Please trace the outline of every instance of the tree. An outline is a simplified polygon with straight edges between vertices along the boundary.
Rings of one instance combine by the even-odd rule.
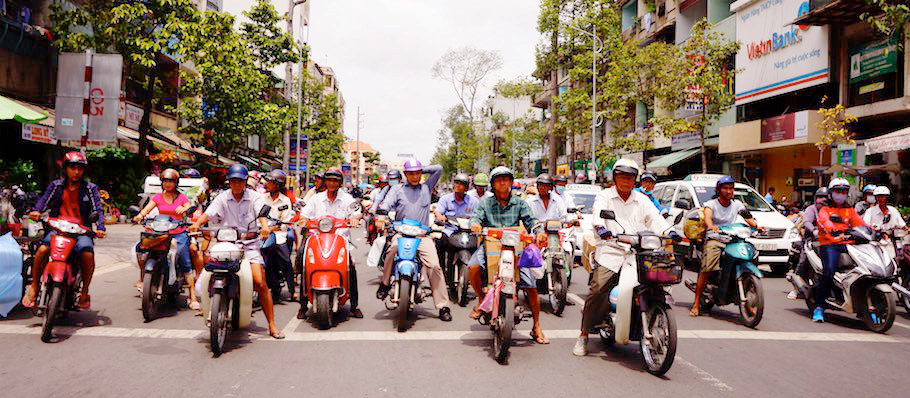
[[[448,51],[439,59],[432,69],[433,76],[444,80],[450,83],[466,113],[469,121],[474,121],[474,106],[478,90],[489,73],[500,68],[502,64],[501,58],[497,52],[480,50],[469,47],[465,47],[460,49]]]
[[[63,2],[53,2],[51,16],[55,46],[62,51],[80,52],[90,49],[100,53],[120,53],[128,66],[130,75],[137,79],[145,88],[144,113],[139,126],[139,153],[145,154],[148,143],[147,136],[151,131],[150,116],[154,105],[163,96],[158,88],[160,84],[164,55],[180,63],[188,51],[187,45],[198,31],[204,28],[199,25],[201,18],[196,0],[147,0],[139,2],[114,2],[106,0],[84,0],[79,7],[65,6]],[[144,156],[138,156],[139,161],[144,161]]]
[[[456,105],[448,110],[442,120],[443,127],[439,130],[438,135],[437,147],[433,157],[432,162],[443,166],[445,178],[461,171],[474,173],[479,160],[492,146],[487,135],[474,135],[474,130],[462,106]]]
[[[867,4],[876,8],[882,12],[874,13],[867,12],[860,15],[860,18],[867,23],[875,30],[879,33],[888,37],[892,37],[898,34],[910,21],[910,5],[908,5],[906,0],[865,0]],[[906,31],[905,34],[910,38],[910,31]],[[899,48],[903,47],[902,41],[899,41]]]
[[[365,162],[372,165],[378,165],[381,161],[381,157],[379,152],[364,152],[364,154]]]
[[[844,105],[838,103],[833,107],[820,107],[818,113],[822,116],[822,120],[816,124],[817,128],[823,131],[823,135],[815,145],[820,150],[819,159],[819,165],[822,161],[824,151],[841,143],[850,144],[854,144],[853,135],[849,130],[847,126],[851,123],[855,123],[857,119],[854,115],[847,113]],[[823,103],[827,101],[827,96],[822,99]]]

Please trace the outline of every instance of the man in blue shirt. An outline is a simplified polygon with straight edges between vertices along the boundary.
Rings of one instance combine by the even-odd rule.
[[[634,190],[642,193],[648,197],[658,210],[661,215],[663,215],[669,212],[669,208],[660,204],[653,194],[653,190],[657,181],[656,173],[647,170],[642,172],[640,179],[640,187],[634,189]]]
[[[454,177],[453,188],[453,192],[442,196],[439,201],[434,212],[435,216],[440,222],[445,223],[448,218],[455,217],[471,217],[472,212],[476,209],[479,202],[477,198],[466,194],[470,183],[470,178],[467,174],[459,173]],[[437,249],[439,254],[440,264],[445,266],[449,277],[454,275],[451,271],[451,255],[453,251],[446,238],[456,231],[456,227],[447,224],[443,230],[444,238],[437,240]]]
[[[406,184],[400,184],[392,187],[378,209],[396,212],[395,221],[400,221],[406,219],[416,220],[423,224],[429,222],[429,206],[432,200],[432,193],[442,174],[442,167],[438,165],[432,165],[425,168],[417,159],[409,159],[404,165]],[[439,309],[439,318],[444,321],[452,321],[451,313],[448,307],[449,299],[444,274],[441,268],[433,239],[428,236],[420,238],[418,253],[422,265],[426,268],[436,308]],[[398,246],[397,242],[400,235],[396,234],[392,239],[389,251],[385,259],[384,273],[377,292],[377,298],[381,300],[388,296],[394,258]],[[425,183],[420,183],[422,176],[425,172],[429,174]]]

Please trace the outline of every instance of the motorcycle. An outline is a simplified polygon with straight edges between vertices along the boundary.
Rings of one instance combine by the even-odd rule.
[[[78,311],[76,305],[78,296],[82,289],[82,278],[77,258],[73,252],[78,237],[84,235],[93,237],[94,233],[91,228],[64,218],[48,218],[47,225],[57,233],[51,236],[49,261],[44,269],[36,296],[40,298],[37,309],[44,315],[41,336],[41,340],[46,343],[53,341],[53,327],[58,318],[65,318],[68,311]],[[93,213],[90,218],[91,222],[95,222],[98,217],[98,213]]]
[[[441,257],[447,260],[443,264],[450,297],[461,307],[466,307],[468,300],[468,285],[467,265],[478,244],[477,236],[470,231],[470,217],[453,217],[446,220],[446,224],[454,229],[450,236],[441,238],[446,240],[450,251]]]
[[[158,317],[160,306],[165,302],[175,304],[179,295],[183,288],[183,280],[178,277],[176,269],[178,247],[173,235],[192,223],[184,221],[178,221],[169,216],[160,214],[152,218],[148,218],[141,223],[146,229],[140,236],[140,241],[137,253],[146,257],[144,264],[144,272],[142,296],[142,313],[145,321],[150,322]]]
[[[275,302],[280,302],[283,285],[287,286],[289,293],[293,293],[296,288],[292,262],[294,242],[294,236],[292,230],[285,231],[279,230],[271,233],[269,240],[266,242],[272,242],[269,247],[263,246],[261,250],[263,258],[266,263],[265,271],[266,275],[266,280]],[[269,228],[284,226],[292,227],[295,223],[280,221],[269,217],[268,224]]]
[[[492,306],[490,311],[485,311],[478,322],[489,325],[493,334],[492,348],[494,357],[498,362],[503,363],[508,357],[514,326],[526,317],[523,307],[518,304],[518,278],[520,277],[519,258],[516,254],[516,248],[523,242],[527,244],[534,242],[534,236],[510,229],[486,228],[481,235],[489,237],[499,240],[501,246],[499,262],[495,264],[489,264],[488,274],[490,279],[491,289],[487,292],[487,296],[492,295]],[[485,297],[484,302],[491,300]]]
[[[308,220],[305,227],[311,232],[304,248],[306,254],[305,267],[307,286],[301,286],[301,305],[304,296],[308,299],[307,306],[313,310],[320,328],[327,329],[335,325],[335,317],[350,298],[349,264],[351,260],[346,239],[335,231],[350,227],[348,220],[340,219],[330,216],[324,216],[319,218]]]
[[[255,219],[245,231],[226,227],[204,230],[207,237],[213,239],[209,245],[205,263],[197,285],[207,287],[201,296],[204,323],[210,328],[210,346],[214,355],[219,357],[223,352],[229,323],[232,330],[239,330],[249,326],[251,317],[254,287],[250,262],[243,259],[243,244],[259,237],[259,233],[251,229]],[[257,218],[266,217],[271,207],[264,205]]]
[[[548,297],[548,304],[554,315],[561,316],[567,303],[568,277],[571,271],[573,252],[565,250],[560,240],[560,232],[567,223],[557,220],[547,220],[542,222],[547,235],[547,245],[542,251],[545,267],[545,277],[537,281],[537,289],[539,293]]]
[[[624,231],[609,238],[627,246],[634,255],[634,261],[627,261],[622,264],[619,274],[619,283],[610,291],[611,313],[604,323],[595,327],[603,344],[611,346],[616,343],[627,344],[631,341],[639,340],[639,348],[646,369],[649,373],[660,376],[666,373],[672,366],[677,348],[677,327],[669,303],[673,302],[669,289],[673,285],[681,282],[683,267],[677,259],[672,249],[664,245],[673,241],[670,237],[660,236],[650,231],[642,231],[635,234],[628,234]],[[615,213],[610,210],[601,210],[600,217],[606,220],[615,220]]]
[[[903,307],[910,313],[910,246],[907,241],[908,235],[906,229],[894,229],[891,233],[892,241],[894,246],[896,267],[895,276],[896,280],[892,283],[892,287],[897,293]]]
[[[812,312],[818,305],[856,315],[863,320],[867,327],[874,332],[883,333],[890,329],[894,322],[896,309],[896,299],[893,285],[896,266],[895,261],[888,256],[877,243],[878,234],[866,226],[851,228],[842,234],[844,239],[855,243],[846,246],[846,252],[839,255],[831,287],[831,294],[824,303],[815,303],[814,289],[818,284],[824,268],[817,250],[819,246],[817,242],[810,242],[805,247],[808,265],[808,278],[793,274],[789,280],[805,299],[808,310]],[[835,222],[842,222],[836,214],[830,217]]]
[[[719,226],[719,232],[708,232],[708,238],[713,239],[726,244],[721,255],[720,264],[720,271],[711,273],[710,277],[699,300],[699,310],[709,311],[716,305],[721,306],[731,304],[737,304],[739,309],[739,321],[744,325],[750,328],[755,328],[761,321],[764,309],[763,288],[761,282],[763,275],[754,262],[757,258],[758,252],[752,244],[746,240],[754,235],[755,231],[750,226],[741,223]],[[685,280],[685,286],[695,293],[696,283],[691,280]],[[744,209],[740,214],[744,219],[752,218],[751,213]]]
[[[392,319],[401,333],[406,330],[406,322],[412,310],[427,297],[431,294],[426,287],[421,287],[421,272],[422,266],[418,254],[418,248],[421,238],[429,235],[430,229],[416,220],[407,219],[392,223],[394,231],[401,235],[398,239],[398,249],[393,262],[393,272],[390,293],[385,301],[386,308],[393,312]]]
[[[22,295],[24,295],[26,287],[32,283],[32,271],[34,263],[34,259],[38,249],[45,235],[43,223],[30,220],[26,218],[27,226],[26,236],[13,237],[19,245],[23,255],[22,270]]]

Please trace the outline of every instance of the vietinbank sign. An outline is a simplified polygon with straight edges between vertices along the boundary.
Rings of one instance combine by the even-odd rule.
[[[737,39],[742,45],[736,57],[736,104],[739,105],[829,82],[828,27],[790,25],[796,18],[809,12],[809,0],[738,0],[730,6],[736,14]]]

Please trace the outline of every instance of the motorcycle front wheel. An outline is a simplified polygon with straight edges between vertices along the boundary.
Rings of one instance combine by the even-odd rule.
[[[401,278],[398,282],[399,292],[398,298],[399,302],[394,314],[393,315],[393,319],[396,323],[399,332],[404,332],[406,329],[406,325],[411,303],[411,280],[407,278]]]
[[[867,307],[864,312],[863,319],[867,327],[872,331],[879,333],[883,333],[890,329],[894,323],[896,310],[896,300],[894,292],[885,292],[871,286],[867,293]]]
[[[548,277],[552,277],[553,285],[553,290],[549,292],[548,297],[550,307],[554,315],[559,316],[563,313],[566,305],[567,295],[567,287],[565,271],[562,264],[554,264],[553,270]]]
[[[750,328],[755,328],[760,322],[762,318],[764,306],[763,299],[763,291],[761,281],[756,275],[747,272],[742,274],[741,279],[744,294],[746,299],[745,302],[739,300],[740,317],[743,324]]]
[[[467,266],[460,261],[456,261],[455,265],[459,270],[459,280],[457,283],[455,291],[456,295],[454,296],[459,306],[464,307],[468,304],[468,287],[469,283],[468,278],[468,271]]]
[[[159,271],[156,271],[145,275],[143,280],[142,303],[142,312],[145,322],[149,322],[157,318],[158,314],[158,301],[156,295],[160,281]],[[154,261],[150,259],[146,261]]]
[[[210,343],[212,352],[216,356],[220,356],[224,351],[224,347],[227,331],[227,305],[229,304],[221,292],[215,294],[211,297],[210,308],[211,319],[210,324]]]
[[[317,324],[322,329],[327,329],[333,326],[332,323],[333,318],[331,312],[331,295],[327,293],[316,294],[315,301],[316,305],[315,309]]]
[[[42,327],[42,332],[41,341],[47,343],[52,342],[53,338],[53,327],[59,312],[63,303],[63,291],[62,286],[51,282],[46,290],[46,309],[44,316]]]
[[[493,322],[497,325],[494,329],[493,350],[494,356],[498,363],[504,363],[508,357],[509,351],[511,344],[511,337],[514,324],[514,317],[515,301],[510,294],[500,293],[498,308],[498,316]]]
[[[675,319],[669,310],[669,306],[664,303],[659,303],[651,308],[648,313],[648,327],[652,338],[649,342],[643,335],[640,341],[640,351],[644,361],[646,370],[653,375],[660,376],[666,373],[670,368],[675,358],[675,354],[677,347],[677,332]]]

